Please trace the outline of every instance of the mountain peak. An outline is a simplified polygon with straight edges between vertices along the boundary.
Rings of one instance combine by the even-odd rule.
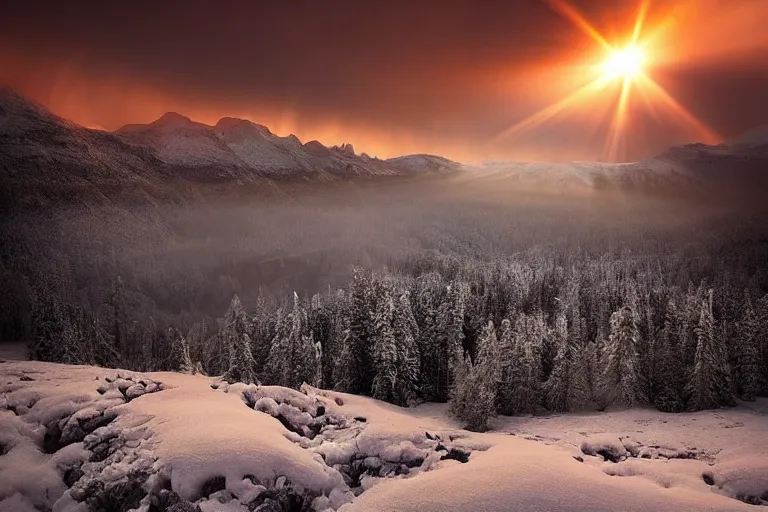
[[[157,126],[186,126],[194,123],[191,119],[178,113],[174,112],[167,112],[158,119],[150,124]]]
[[[345,153],[352,155],[355,155],[355,151],[353,145],[348,143],[344,143],[339,146],[336,145],[332,147],[332,149]]]
[[[272,132],[265,126],[254,123],[248,120],[230,117],[222,117],[215,126],[215,129],[224,132],[238,132],[242,133],[249,132],[256,132],[265,136],[273,136]]]
[[[329,149],[317,140],[313,140],[304,144],[304,146],[307,150],[312,151],[326,152]]]

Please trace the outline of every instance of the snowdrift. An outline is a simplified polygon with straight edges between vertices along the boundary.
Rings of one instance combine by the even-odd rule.
[[[710,415],[680,415],[666,428],[671,437],[689,431],[694,438],[715,424],[709,423],[700,431],[673,422],[710,418],[723,428],[740,424],[747,428],[728,428],[724,440],[713,429],[697,451],[672,438],[660,445],[655,431],[638,423],[636,411],[605,416],[569,415],[544,418],[499,418],[494,433],[474,434],[461,430],[442,405],[428,404],[408,410],[367,398],[305,387],[298,391],[273,386],[229,385],[214,378],[168,373],[138,373],[89,367],[14,361],[0,363],[0,511],[51,510],[61,512],[97,510],[176,511],[390,511],[625,510],[726,511],[751,510],[765,501],[768,484],[768,456],[757,448],[761,432],[768,432],[768,415],[739,408]],[[653,411],[639,411],[643,415],[661,415]],[[729,446],[711,448],[722,440]]]

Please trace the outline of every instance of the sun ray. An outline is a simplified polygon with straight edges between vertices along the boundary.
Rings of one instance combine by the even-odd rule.
[[[564,0],[546,0],[550,7],[557,12],[563,17],[571,22],[577,27],[587,34],[599,44],[606,49],[610,50],[613,48],[600,33],[573,7]]]
[[[642,32],[650,2],[650,0],[642,0],[635,23],[633,31],[632,42],[633,45],[637,43]]]
[[[653,80],[650,76],[644,74],[638,78],[641,84],[677,116],[692,128],[696,130],[699,136],[703,137],[702,142],[710,144],[718,144],[722,139],[717,133],[697,118],[676,100],[661,86]]]
[[[575,103],[586,97],[599,91],[603,88],[610,82],[612,77],[605,75],[583,86],[561,100],[535,113],[511,126],[500,133],[493,138],[491,142],[496,142],[527,129],[539,125],[555,116]]]
[[[604,149],[605,155],[611,160],[615,160],[618,156],[619,144],[621,143],[623,132],[627,119],[627,110],[630,92],[632,85],[632,77],[625,76],[623,81],[619,98],[610,126]]]
[[[566,0],[544,0],[552,9],[582,31],[606,51],[606,60],[602,66],[592,66],[588,73],[596,73],[597,78],[559,100],[516,123],[495,136],[490,142],[496,142],[529,129],[539,126],[573,107],[590,105],[592,111],[598,106],[606,108],[608,114],[602,117],[601,128],[605,134],[602,156],[613,161],[618,160],[626,149],[627,133],[629,129],[631,107],[639,100],[641,106],[651,114],[656,122],[663,123],[666,116],[671,116],[679,123],[679,127],[697,135],[703,143],[714,144],[721,140],[717,133],[692,114],[649,75],[646,64],[658,65],[660,60],[667,58],[659,50],[655,39],[674,28],[678,22],[675,7],[651,27],[648,22],[651,0],[638,0],[637,13],[633,24],[628,32],[628,37],[617,46],[612,45],[583,15]],[[615,98],[601,93],[610,83],[619,86]]]

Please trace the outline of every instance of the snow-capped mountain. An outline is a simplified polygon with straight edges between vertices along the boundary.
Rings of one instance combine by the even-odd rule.
[[[439,156],[419,154],[383,160],[356,153],[351,144],[328,147],[317,141],[301,142],[295,135],[278,136],[265,127],[246,120],[225,117],[213,126],[197,122],[177,113],[167,113],[152,123],[127,125],[113,133],[85,128],[62,118],[7,89],[0,89],[0,199],[7,199],[6,203],[45,202],[47,197],[89,196],[89,201],[117,195],[139,196],[142,200],[179,193],[171,184],[209,183],[254,184],[261,194],[280,190],[288,182],[333,181],[387,176],[450,175],[469,180],[478,179],[493,180],[495,189],[559,194],[576,191],[581,194],[604,190],[667,196],[704,195],[719,197],[759,196],[768,189],[768,146],[763,128],[720,146],[697,144],[674,147],[654,158],[627,164],[591,163],[550,164],[546,163],[497,162],[476,166],[463,165]],[[195,194],[194,186],[185,186],[188,193]]]
[[[247,120],[225,117],[214,126],[198,123],[176,113],[168,113],[148,125],[128,125],[117,131],[115,135],[129,144],[152,148],[160,160],[184,173],[218,173],[219,177],[252,173],[263,176],[314,176],[321,177],[338,176],[393,175],[414,172],[414,169],[392,166],[381,160],[356,155],[350,144],[328,147],[315,140],[304,144],[294,135],[281,137],[272,133],[267,127],[253,123]]]
[[[326,181],[383,176],[409,176],[431,170],[421,165],[410,166],[356,154],[351,144],[327,147],[316,141],[302,143],[295,135],[277,136],[266,127],[241,119],[223,118],[214,126],[198,123],[178,113],[167,113],[152,123],[128,125],[114,132],[89,129],[62,118],[7,88],[0,88],[0,195],[5,205],[22,203],[43,204],[55,198],[78,199],[88,198],[89,203],[110,197],[128,195],[141,201],[177,193],[195,193],[190,183],[253,183],[260,192],[267,194],[280,188],[277,182],[314,180]],[[170,191],[171,184],[186,183],[180,192],[176,186]]]

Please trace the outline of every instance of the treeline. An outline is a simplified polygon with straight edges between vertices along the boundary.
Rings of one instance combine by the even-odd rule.
[[[224,376],[229,380],[299,387],[303,382],[407,405],[423,401],[451,401],[451,410],[471,428],[482,430],[494,414],[518,414],[651,404],[664,411],[698,410],[735,404],[734,397],[750,400],[768,391],[768,300],[761,264],[741,257],[719,260],[702,273],[701,255],[659,257],[617,252],[594,255],[577,251],[567,254],[537,248],[501,261],[485,261],[433,253],[403,262],[395,269],[376,273],[356,269],[347,287],[303,298],[296,295],[282,305],[261,297],[246,309],[236,296],[223,319],[198,321],[183,329],[131,310],[130,296],[121,280],[116,280],[110,298],[100,310],[88,311],[47,294],[34,299],[32,357],[43,360],[125,367],[138,370],[184,370]]]

